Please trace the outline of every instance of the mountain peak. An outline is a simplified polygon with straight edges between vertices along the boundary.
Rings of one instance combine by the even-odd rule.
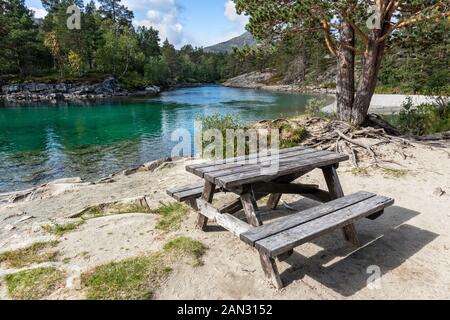
[[[241,48],[247,45],[251,46],[256,44],[256,40],[255,39],[249,32],[245,32],[245,33],[239,36],[218,44],[204,48],[205,53],[206,52],[217,53],[227,53],[231,52],[233,48]]]

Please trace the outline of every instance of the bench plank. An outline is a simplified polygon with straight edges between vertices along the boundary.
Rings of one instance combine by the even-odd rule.
[[[292,228],[299,225],[321,217],[331,213],[348,207],[357,203],[376,196],[375,194],[367,192],[360,192],[314,207],[278,220],[258,228],[253,229],[248,232],[241,235],[241,240],[253,247],[257,241]]]
[[[295,227],[263,239],[256,242],[255,247],[262,252],[272,257],[276,257],[298,246],[326,233],[354,222],[358,219],[366,217],[380,211],[394,203],[393,199],[382,196],[375,196],[357,203],[351,206],[302,224]]]

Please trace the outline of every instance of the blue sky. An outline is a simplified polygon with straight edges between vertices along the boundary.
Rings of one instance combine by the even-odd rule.
[[[162,39],[167,38],[178,48],[185,44],[189,43],[195,46],[206,46],[227,40],[243,33],[248,18],[236,15],[234,4],[231,0],[122,0],[122,3],[134,11],[135,15],[134,25],[141,25],[152,26],[159,30]],[[36,17],[41,17],[46,14],[42,7],[40,0],[26,0],[27,5],[36,12]]]

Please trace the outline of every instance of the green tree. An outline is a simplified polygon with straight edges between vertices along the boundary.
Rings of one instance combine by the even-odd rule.
[[[402,28],[426,21],[431,22],[450,15],[447,1],[429,0],[425,1],[409,0],[366,0],[362,1],[352,0],[298,0],[294,1],[274,0],[234,0],[238,13],[243,13],[251,16],[247,29],[259,39],[274,39],[288,32],[308,32],[320,27],[326,44],[332,54],[336,57],[338,66],[337,87],[337,96],[338,118],[359,126],[365,120],[376,85],[379,71],[387,46],[396,44],[395,35],[402,32]],[[361,56],[361,62],[359,82],[356,86],[355,78],[355,66],[357,54]],[[375,15],[371,16],[366,13],[370,5],[374,5]],[[373,22],[373,17],[377,23],[370,25],[368,21]]]
[[[140,49],[144,54],[147,58],[159,56],[161,54],[160,45],[159,31],[153,28],[154,27],[147,28],[144,26],[140,26],[137,30],[137,36],[139,44]]]
[[[96,52],[95,56],[97,65],[101,71],[113,74],[119,76],[124,76],[129,71],[131,67],[142,64],[145,58],[143,54],[139,49],[138,42],[133,31],[127,27],[125,27],[121,34],[116,35],[115,29],[110,26],[115,25],[110,22],[104,21],[101,28],[103,36],[101,47]]]
[[[169,68],[169,75],[171,79],[175,79],[177,77],[179,70],[179,64],[178,55],[176,50],[174,46],[166,39],[163,44],[162,48],[161,49],[161,53]]]
[[[37,40],[38,32],[38,27],[33,20],[33,14],[25,5],[24,0],[0,0],[0,71],[5,72],[17,72],[21,77],[32,71],[33,64],[36,62],[36,52],[41,50],[41,46]]]
[[[145,66],[145,79],[149,81],[150,83],[155,84],[162,84],[168,80],[170,71],[167,63],[163,57],[150,57],[147,62]]]
[[[100,5],[99,10],[100,13],[103,17],[112,21],[121,29],[125,27],[132,28],[132,20],[134,16],[133,12],[131,11],[125,6],[121,4],[121,0],[99,0]]]

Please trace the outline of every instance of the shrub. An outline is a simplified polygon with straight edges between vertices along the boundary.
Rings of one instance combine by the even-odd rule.
[[[420,135],[426,135],[450,130],[450,102],[444,98],[437,99],[434,103],[428,103],[419,105],[415,108],[412,103],[412,99],[408,97],[402,106],[402,109],[398,115],[392,117],[393,125],[397,127],[403,134]]]

